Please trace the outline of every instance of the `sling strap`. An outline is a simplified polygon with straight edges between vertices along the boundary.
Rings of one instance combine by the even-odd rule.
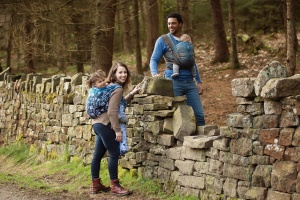
[[[180,66],[181,64],[179,55],[175,47],[173,40],[171,38],[170,34],[165,34],[161,36],[163,37],[161,38],[165,41],[164,42],[171,52],[174,58],[176,64]]]

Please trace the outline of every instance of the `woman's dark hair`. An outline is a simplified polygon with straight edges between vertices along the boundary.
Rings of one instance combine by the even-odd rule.
[[[107,80],[108,83],[117,83],[121,85],[124,89],[125,91],[128,90],[130,83],[130,73],[127,66],[123,63],[122,62],[118,62],[114,64],[111,68],[108,75]],[[117,79],[115,75],[118,68],[119,67],[124,67],[127,71],[127,78],[125,82],[123,83],[119,82]]]
[[[178,13],[174,12],[169,14],[168,13],[167,20],[170,18],[176,18],[178,21],[178,23],[183,23],[182,16]]]

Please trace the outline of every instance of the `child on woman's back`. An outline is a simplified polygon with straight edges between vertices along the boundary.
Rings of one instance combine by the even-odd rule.
[[[91,88],[89,92],[86,104],[86,110],[89,117],[90,118],[94,119],[103,113],[107,111],[108,102],[109,96],[109,90],[105,87],[107,84],[105,80],[106,76],[105,72],[101,70],[97,70],[97,71],[91,74],[90,78],[87,83],[90,88]]]
[[[88,81],[88,85],[91,89],[88,96],[86,105],[86,109],[87,113],[90,118],[94,119],[101,115],[102,113],[107,112],[108,106],[108,101],[111,94],[115,89],[121,87],[120,85],[116,84],[112,84],[108,85],[107,80],[106,82],[105,72],[101,70],[97,70],[97,71],[93,73]],[[126,127],[127,120],[125,111],[126,107],[126,102],[123,98],[122,100],[119,109],[118,113],[119,117],[120,126],[122,134],[122,139],[120,142],[120,149],[121,155],[124,155],[128,150],[127,138]]]

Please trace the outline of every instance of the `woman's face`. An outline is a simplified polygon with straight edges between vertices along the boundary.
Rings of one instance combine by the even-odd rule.
[[[118,66],[118,67],[115,73],[115,76],[118,81],[122,83],[126,83],[125,82],[127,79],[127,72],[126,68],[122,66]]]

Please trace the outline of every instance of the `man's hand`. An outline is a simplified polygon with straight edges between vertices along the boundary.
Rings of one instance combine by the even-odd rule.
[[[153,75],[153,77],[157,77],[157,76],[161,77],[163,75],[159,74],[155,74],[157,75]]]
[[[203,89],[202,83],[199,83],[196,85],[198,90],[199,95],[203,94],[204,87]]]

